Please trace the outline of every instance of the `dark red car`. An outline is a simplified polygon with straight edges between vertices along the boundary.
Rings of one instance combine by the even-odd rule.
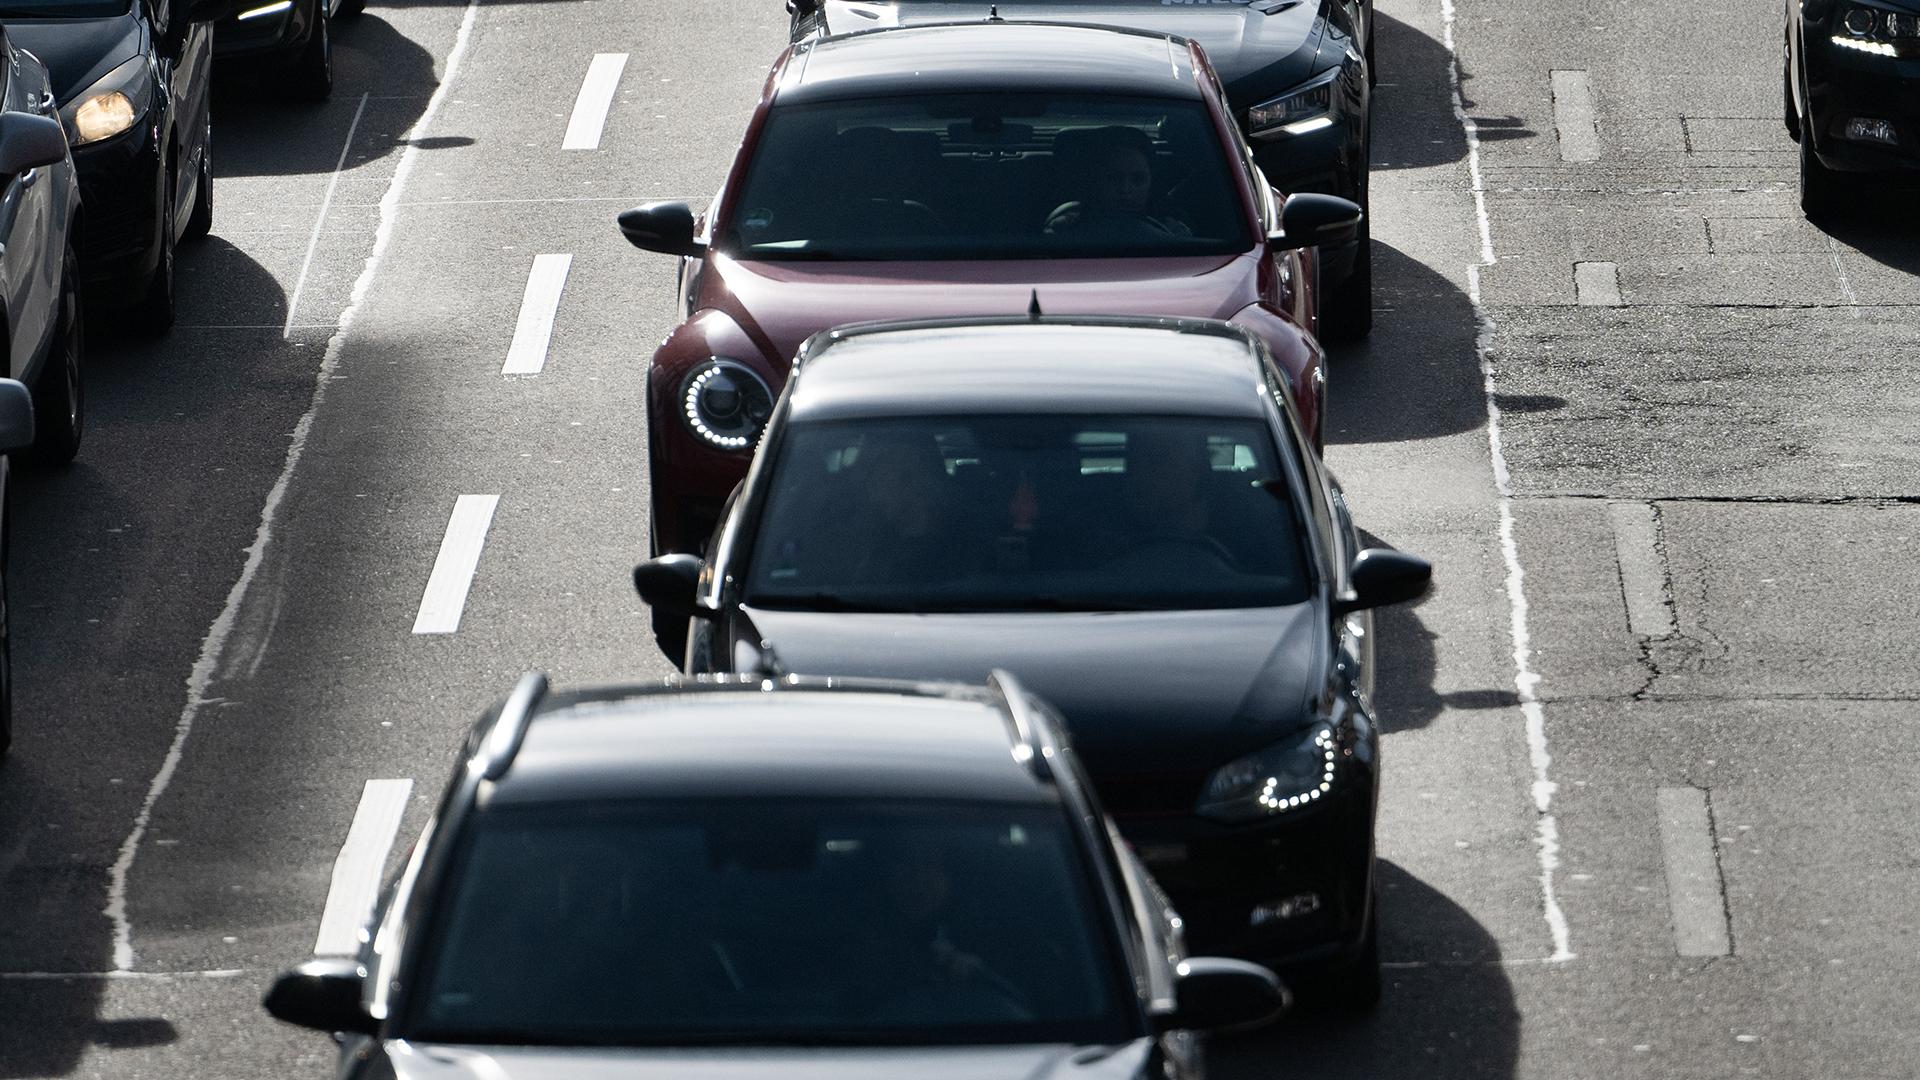
[[[1322,351],[1314,339],[1316,262],[1307,249],[1353,237],[1361,211],[1350,202],[1322,195],[1278,196],[1256,168],[1203,52],[1188,40],[1120,29],[993,20],[849,34],[799,43],[778,58],[723,188],[702,221],[683,203],[651,203],[620,215],[621,230],[639,248],[679,255],[682,321],[653,355],[647,388],[654,552],[698,551],[740,478],[799,345],[812,334],[840,324],[907,317],[1018,314],[1036,304],[1048,315],[1194,316],[1229,320],[1255,331],[1287,374],[1308,431],[1318,432],[1324,381]]]

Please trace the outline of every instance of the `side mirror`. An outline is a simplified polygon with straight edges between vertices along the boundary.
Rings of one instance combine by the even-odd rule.
[[[1419,598],[1427,592],[1431,578],[1431,565],[1423,559],[1390,549],[1373,548],[1360,551],[1355,558],[1349,575],[1351,591],[1348,595],[1337,599],[1335,605],[1336,615],[1411,601]]]
[[[711,618],[714,613],[697,605],[696,598],[701,566],[700,557],[691,554],[675,553],[656,557],[640,564],[634,569],[634,585],[641,599],[651,607],[672,615],[690,618]]]
[[[1184,960],[1177,969],[1174,987],[1175,1009],[1154,1019],[1161,1030],[1196,1030],[1250,1029],[1271,1022],[1290,1006],[1290,997],[1281,981],[1268,969],[1246,961],[1222,958],[1200,957]]]
[[[807,16],[822,6],[822,0],[787,0],[786,8],[790,15],[799,16]]]
[[[0,452],[19,450],[32,445],[36,438],[35,415],[31,393],[24,383],[10,378],[0,378]]]
[[[316,958],[298,966],[278,976],[263,1001],[266,1012],[282,1021],[325,1032],[342,1032],[371,1035],[378,1032],[378,1022],[364,1010],[361,999],[365,970],[357,961],[347,958]]]
[[[64,160],[69,152],[65,130],[58,119],[25,112],[8,111],[0,115],[0,175],[16,176],[31,169],[52,166]]]
[[[619,227],[631,244],[644,250],[674,255],[697,256],[704,253],[705,247],[695,240],[695,220],[691,208],[684,202],[653,202],[622,212],[617,219]]]
[[[1337,244],[1355,239],[1365,212],[1356,204],[1348,200],[1324,194],[1298,193],[1288,197],[1281,211],[1281,230],[1268,236],[1269,249],[1277,251]]]

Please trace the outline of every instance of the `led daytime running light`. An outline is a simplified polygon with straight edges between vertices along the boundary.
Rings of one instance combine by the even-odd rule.
[[[1320,781],[1317,786],[1306,791],[1281,798],[1277,790],[1279,781],[1277,777],[1268,777],[1258,797],[1260,805],[1271,811],[1276,812],[1297,807],[1319,799],[1331,790],[1335,771],[1336,749],[1331,729],[1321,728],[1314,736],[1314,747],[1322,756],[1322,767]]]

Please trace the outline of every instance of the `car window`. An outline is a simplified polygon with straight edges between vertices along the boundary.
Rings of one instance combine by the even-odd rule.
[[[832,1042],[847,1045],[1121,1041],[1138,1035],[1112,930],[1089,887],[1089,866],[1058,807],[787,799],[724,800],[493,810],[474,818],[440,906],[406,1035],[419,1040],[466,1043],[679,1045]]]
[[[1186,100],[1014,92],[998,94],[901,95],[883,100],[826,101],[774,107],[754,150],[744,181],[717,233],[720,248],[742,259],[960,259],[1155,256],[1244,252],[1252,243],[1242,199],[1232,177],[1233,150],[1223,145],[1203,102]]]
[[[1304,601],[1309,587],[1297,521],[1286,493],[1272,494],[1262,482],[1282,475],[1270,432],[1262,421],[1232,418],[1018,414],[800,423],[789,426],[780,446],[747,573],[746,603],[770,607],[892,610],[1152,610],[1276,606]]]

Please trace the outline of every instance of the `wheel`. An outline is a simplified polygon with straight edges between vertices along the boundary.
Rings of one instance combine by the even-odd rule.
[[[76,256],[70,244],[65,253],[55,331],[43,366],[33,389],[37,437],[30,451],[31,458],[40,465],[61,466],[73,461],[80,445],[84,427],[84,387],[83,382],[84,324]]]
[[[1783,61],[1783,115],[1784,125],[1789,136],[1795,143],[1801,140],[1800,120],[1793,94],[1793,72],[1789,50],[1783,43],[1783,53],[1786,57]]]
[[[10,496],[0,484],[0,762],[5,759],[12,741],[12,690],[10,632],[10,608],[6,602],[7,568],[10,549],[10,529],[11,515]]]
[[[1368,84],[1370,89],[1377,85],[1377,71],[1375,43],[1377,39],[1377,25],[1370,13],[1368,24],[1368,40],[1364,52],[1366,62],[1368,70]]]
[[[353,17],[361,14],[365,11],[366,0],[342,0],[336,11],[336,15],[342,17]]]
[[[1355,341],[1365,338],[1373,326],[1373,293],[1370,224],[1363,219],[1357,234],[1357,245],[1351,270],[1346,279],[1333,286],[1323,301],[1321,309],[1321,337],[1328,342]]]
[[[649,614],[654,638],[662,653],[676,669],[684,668],[689,632],[688,620],[684,617],[676,617],[655,609],[650,609]]]
[[[316,22],[307,42],[295,59],[288,86],[289,93],[297,99],[316,102],[326,100],[331,94],[333,83],[331,57],[330,20],[326,12],[323,0],[315,0]]]
[[[1345,963],[1325,969],[1307,988],[1312,998],[1324,1007],[1342,1012],[1361,1013],[1371,1011],[1379,1002],[1383,990],[1378,947],[1377,901],[1369,912],[1368,925],[1357,955]]]
[[[135,312],[137,327],[151,335],[163,334],[171,328],[176,319],[176,271],[175,182],[170,173],[165,187],[160,208],[160,253],[154,270],[148,281],[144,295]]]
[[[1836,216],[1845,205],[1848,185],[1844,178],[1820,162],[1813,146],[1814,141],[1803,122],[1799,158],[1799,180],[1800,202],[1803,213],[1810,221],[1818,222]]]
[[[201,160],[197,173],[196,197],[183,233],[183,239],[194,240],[203,238],[210,233],[213,217],[213,180],[211,168],[211,123],[209,119]]]

